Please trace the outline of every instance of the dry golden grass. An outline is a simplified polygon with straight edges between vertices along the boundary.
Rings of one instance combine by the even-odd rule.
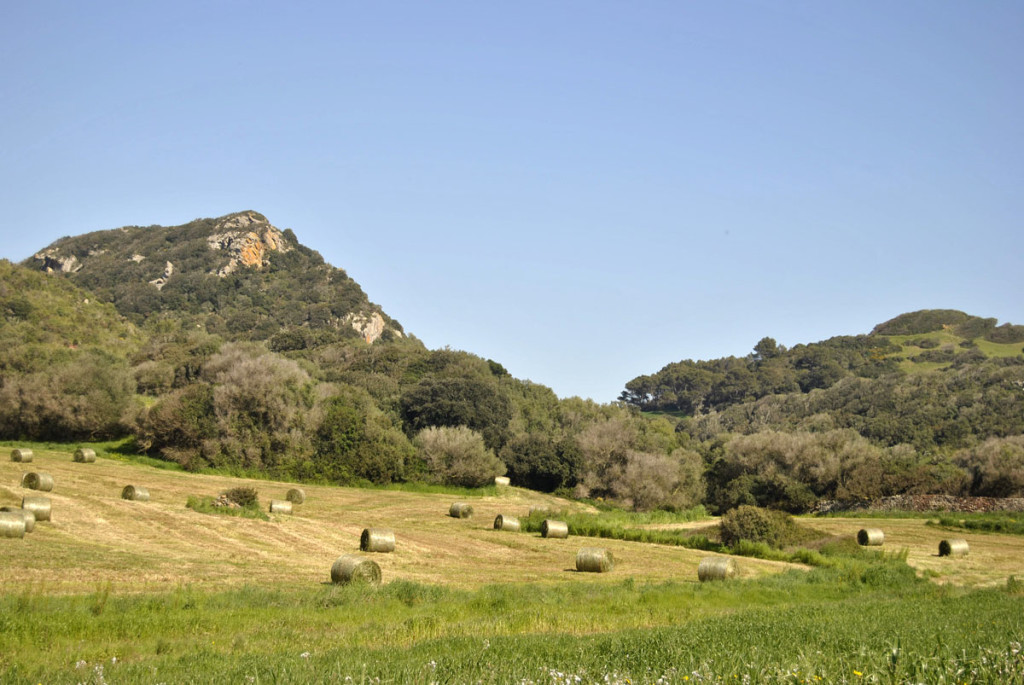
[[[881,529],[885,535],[884,545],[878,549],[895,552],[908,549],[908,563],[918,571],[940,583],[970,586],[1003,585],[1010,574],[1024,579],[1024,540],[1020,536],[963,531],[951,532],[935,526],[928,526],[925,519],[893,519],[824,518],[803,521],[814,528],[833,535],[854,537],[867,522],[873,528]],[[965,557],[939,557],[938,552],[940,540],[952,537],[966,539],[970,546],[970,554]]]
[[[493,521],[498,513],[526,516],[531,506],[559,504],[551,497],[516,488],[503,488],[498,495],[471,499],[476,513],[472,519],[455,519],[447,515],[453,496],[305,485],[306,503],[294,507],[292,515],[271,515],[270,521],[205,514],[184,508],[188,495],[215,495],[234,486],[256,487],[262,503],[284,496],[293,484],[167,471],[99,457],[94,464],[74,463],[69,452],[36,450],[37,467],[55,475],[52,522],[39,524],[24,540],[3,540],[3,563],[0,567],[0,593],[38,588],[48,593],[94,591],[99,584],[120,591],[156,591],[191,583],[211,588],[250,584],[287,585],[329,582],[331,565],[340,554],[358,552],[362,529],[373,527],[392,529],[396,537],[396,551],[372,557],[381,567],[385,583],[394,579],[467,587],[493,583],[566,582],[618,583],[624,579],[697,581],[697,566],[706,553],[677,547],[609,540],[600,541],[617,559],[614,573],[584,574],[575,572],[576,551],[592,542],[586,538],[544,539],[537,534],[493,530]],[[23,465],[0,461],[0,504],[19,504],[26,491],[19,486]],[[782,571],[792,565],[744,558],[740,563],[743,578]],[[126,482],[146,487],[151,495],[148,503],[120,499]]]

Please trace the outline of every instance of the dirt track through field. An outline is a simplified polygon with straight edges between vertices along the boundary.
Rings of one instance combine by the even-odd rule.
[[[167,471],[100,457],[94,464],[73,463],[72,453],[38,450],[31,464],[11,463],[5,453],[0,461],[0,505],[19,505],[24,495],[43,494],[52,497],[53,521],[38,523],[35,531],[20,539],[0,539],[0,592],[79,593],[108,586],[117,591],[161,591],[192,583],[207,588],[255,584],[304,584],[328,582],[331,564],[341,553],[357,553],[361,531],[369,526],[394,529],[397,545],[394,553],[371,555],[381,566],[385,581],[397,579],[466,587],[495,583],[560,582],[618,583],[624,580],[697,582],[697,566],[707,553],[678,547],[572,537],[565,540],[545,539],[536,534],[492,530],[496,515],[526,516],[531,505],[554,503],[553,497],[512,487],[496,496],[468,499],[476,510],[472,519],[454,519],[447,515],[453,496],[305,485],[306,503],[294,507],[294,515],[272,515],[268,521],[198,513],[184,507],[189,495],[212,496],[235,486],[255,486],[265,508],[271,499],[282,499],[293,484]],[[616,557],[616,569],[610,574],[582,574],[574,571],[575,551],[584,546],[607,547]],[[49,472],[56,482],[52,493],[37,493],[19,487],[23,472]],[[744,558],[739,564],[745,577],[781,571],[793,565]],[[152,498],[147,502],[121,500],[121,490],[129,484],[147,487]]]

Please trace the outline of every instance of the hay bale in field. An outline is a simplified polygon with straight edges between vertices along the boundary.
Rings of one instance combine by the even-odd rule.
[[[377,528],[368,528],[363,530],[360,541],[360,550],[366,552],[373,552],[388,553],[394,551],[395,547],[395,539],[394,532],[390,530]]]
[[[473,507],[469,504],[461,502],[454,502],[450,508],[449,515],[454,518],[471,518],[473,514]]]
[[[871,528],[858,530],[857,538],[858,544],[862,546],[881,546],[884,542],[884,533],[881,529]]]
[[[23,475],[21,483],[24,488],[38,491],[49,492],[53,490],[54,482],[53,477],[47,473],[28,472]]]
[[[381,569],[376,562],[357,555],[341,555],[334,563],[331,568],[331,579],[333,583],[364,582],[378,585],[381,581]]]
[[[25,519],[22,515],[11,512],[0,512],[0,537],[9,538],[24,538],[26,531]]]
[[[515,517],[498,514],[495,519],[494,524],[494,529],[499,530],[503,530],[516,532],[520,531],[521,526],[519,520]]]
[[[286,495],[286,500],[287,500],[295,504],[300,504],[304,503],[305,499],[305,495],[304,490],[297,488],[289,489]]]
[[[21,508],[29,511],[34,514],[36,521],[51,521],[52,506],[50,498],[41,496],[27,496],[23,498]]]
[[[603,548],[584,547],[578,550],[576,558],[576,570],[580,572],[594,572],[599,573],[610,572],[614,567],[614,560],[611,552]]]
[[[33,451],[30,449],[19,449],[17,448],[12,450],[11,455],[11,461],[15,462],[28,463],[33,461]]]
[[[543,538],[554,538],[563,539],[568,537],[568,527],[565,522],[546,519],[541,526],[541,533]]]
[[[501,486],[505,487],[510,486],[510,478],[502,476],[494,477],[494,482],[496,486]]]
[[[706,557],[700,561],[698,569],[698,577],[700,582],[704,582],[718,580],[725,580],[736,577],[738,571],[738,567],[734,559],[727,557]]]
[[[939,556],[966,556],[969,552],[969,546],[966,540],[962,539],[949,539],[947,540],[942,540],[939,545]]]
[[[96,454],[94,450],[90,448],[80,448],[75,451],[73,458],[74,462],[85,463],[94,463],[96,460]]]
[[[35,516],[31,511],[12,506],[4,506],[0,508],[0,512],[14,513],[22,516],[25,522],[25,530],[27,534],[34,530],[36,521]]]
[[[140,486],[129,485],[124,487],[121,494],[122,499],[137,501],[149,501],[150,496],[147,488]]]
[[[269,513],[288,514],[292,514],[292,502],[285,500],[271,500],[269,506]]]

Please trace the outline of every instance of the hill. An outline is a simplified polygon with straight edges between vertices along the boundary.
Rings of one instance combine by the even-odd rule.
[[[910,312],[878,325],[872,332],[786,348],[765,336],[746,357],[676,362],[627,383],[619,404],[601,405],[576,398],[560,399],[546,386],[513,378],[499,362],[458,350],[428,350],[369,300],[357,283],[261,215],[250,211],[173,227],[128,227],[59,240],[19,266],[7,264],[0,272],[4,348],[0,348],[0,438],[60,441],[131,437],[135,450],[197,472],[208,468],[313,483],[355,484],[417,481],[474,487],[505,473],[519,486],[641,510],[688,508],[700,503],[722,512],[744,503],[807,512],[821,499],[865,499],[917,493],[1003,497],[1024,494],[1024,328],[949,310]]]
[[[318,253],[300,244],[292,230],[280,231],[258,212],[245,211],[214,219],[199,219],[180,226],[131,226],[59,239],[23,263],[30,268],[62,275],[104,301],[113,303],[120,313],[137,324],[167,317],[230,340],[265,340],[278,349],[289,350],[329,343],[348,337],[360,337],[370,342],[402,335],[402,327],[369,301],[362,288],[341,269],[326,264]]]
[[[121,419],[131,402],[134,386],[128,358],[142,347],[147,336],[118,313],[112,305],[104,303],[66,280],[51,278],[0,259],[0,409],[1,435],[65,440],[88,436],[112,436],[121,432]]]
[[[19,401],[0,405],[0,437],[60,441],[132,436],[137,450],[195,471],[210,467],[318,482],[349,483],[420,480],[467,486],[481,485],[506,472],[524,486],[613,498],[643,509],[659,505],[690,507],[700,499],[699,455],[672,452],[681,447],[669,423],[651,423],[623,408],[574,399],[561,400],[547,387],[513,378],[500,363],[457,350],[428,350],[369,301],[355,282],[300,244],[290,230],[280,231],[254,211],[172,227],[128,227],[61,239],[20,266],[81,288],[82,298],[109,301],[140,333],[138,345],[101,359],[102,373],[118,382],[63,386],[45,373],[31,379],[14,369],[3,383]],[[35,386],[56,386],[50,414],[88,405],[98,390],[109,400],[101,422],[87,412],[66,412],[78,421],[31,421],[32,407],[21,401]],[[617,461],[644,466],[622,475]],[[660,471],[652,486],[650,469]]]
[[[838,337],[788,349],[764,337],[747,357],[671,363],[654,374],[632,379],[620,397],[625,403],[648,412],[666,412],[679,417],[678,429],[701,444],[707,468],[708,504],[722,510],[748,502],[798,511],[806,510],[819,498],[866,499],[906,493],[934,493],[1006,496],[1024,493],[1024,477],[1017,477],[1024,465],[1024,326],[1005,325],[953,310],[927,310],[905,314],[879,325],[870,334]]]
[[[947,371],[972,366],[983,366],[985,362],[995,360],[1010,366],[1024,362],[1024,326],[1007,324],[998,327],[996,319],[985,319],[954,310],[924,310],[901,315],[876,326],[870,334],[836,337],[816,343],[799,344],[789,350],[768,336],[760,340],[745,358],[730,357],[704,361],[685,360],[668,364],[656,373],[637,377],[627,383],[619,399],[646,411],[660,411],[691,415],[711,410],[719,410],[770,395],[810,392],[831,387],[846,377],[876,379],[889,374],[937,370]]]

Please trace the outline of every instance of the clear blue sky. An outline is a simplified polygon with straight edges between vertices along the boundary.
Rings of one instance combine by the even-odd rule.
[[[372,299],[432,348],[449,346],[501,361],[515,376],[551,386],[558,394],[613,401],[628,380],[674,361],[746,354],[763,335],[788,345],[863,332],[901,312],[948,307],[1024,325],[1024,3],[1016,1],[555,2],[75,2],[5,2],[0,9],[0,256],[20,261],[59,237],[126,225],[175,224],[247,209],[257,209],[360,282]]]

